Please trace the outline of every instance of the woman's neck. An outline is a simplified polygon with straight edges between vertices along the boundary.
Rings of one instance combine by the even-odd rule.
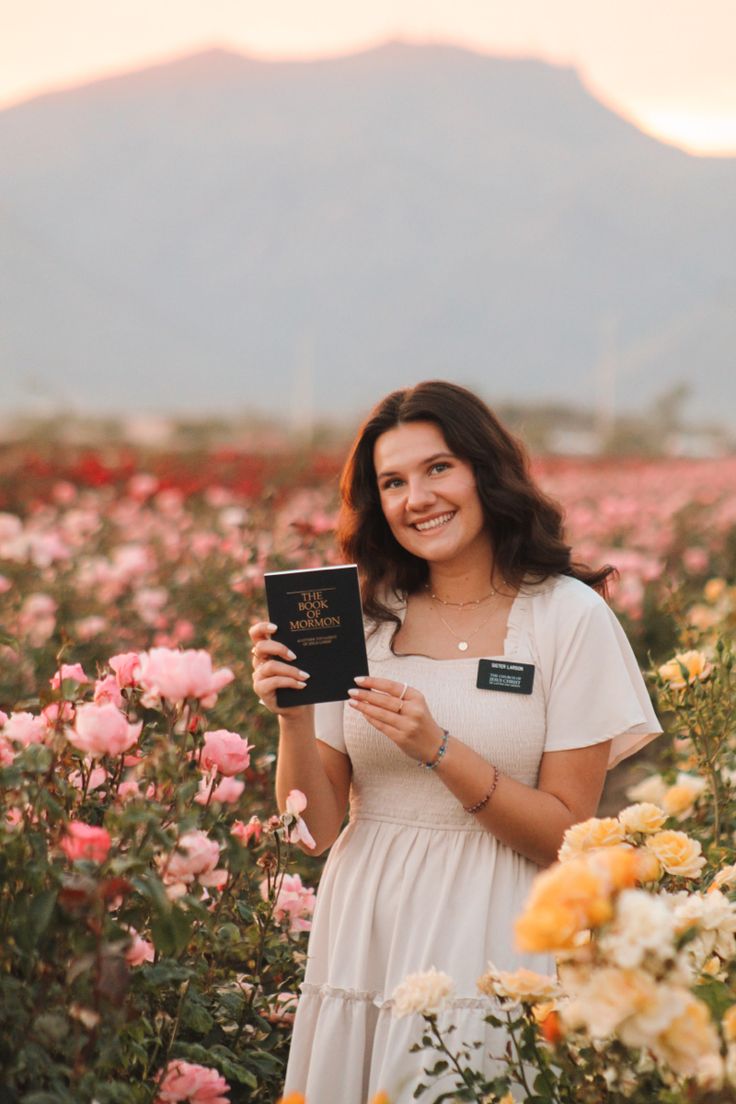
[[[493,577],[493,562],[480,564],[475,564],[466,569],[456,568],[435,564],[430,565],[428,589],[446,603],[462,603],[474,601],[484,598],[496,587]]]

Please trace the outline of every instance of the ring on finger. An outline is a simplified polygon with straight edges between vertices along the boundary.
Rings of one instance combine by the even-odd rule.
[[[408,683],[404,682],[402,690],[399,696],[399,701],[402,703],[408,688]]]

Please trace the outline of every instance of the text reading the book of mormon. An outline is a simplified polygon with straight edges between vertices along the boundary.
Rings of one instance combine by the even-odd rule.
[[[329,603],[323,590],[299,591],[300,597],[297,606],[297,612],[305,617],[290,620],[289,625],[290,631],[301,631],[305,630],[340,627],[341,621],[340,616],[328,615]]]

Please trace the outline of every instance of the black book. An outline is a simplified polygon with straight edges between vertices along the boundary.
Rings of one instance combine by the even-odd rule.
[[[273,638],[287,646],[296,656],[292,664],[310,674],[305,690],[286,688],[277,690],[277,704],[281,707],[345,700],[356,676],[368,674],[368,669],[357,566],[347,565],[312,569],[265,573],[266,596],[270,620],[278,626]]]

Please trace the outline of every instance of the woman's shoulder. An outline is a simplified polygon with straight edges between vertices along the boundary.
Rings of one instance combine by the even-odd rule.
[[[523,589],[525,594],[537,600],[539,604],[551,606],[562,606],[572,609],[584,610],[607,606],[605,599],[592,587],[578,579],[567,575],[555,575],[537,583],[530,579],[525,582]]]
[[[566,633],[589,621],[608,620],[613,615],[605,599],[594,589],[580,580],[566,575],[556,575],[538,583],[526,581],[522,592],[529,601],[532,618],[536,627],[540,630],[548,628],[552,631]]]

